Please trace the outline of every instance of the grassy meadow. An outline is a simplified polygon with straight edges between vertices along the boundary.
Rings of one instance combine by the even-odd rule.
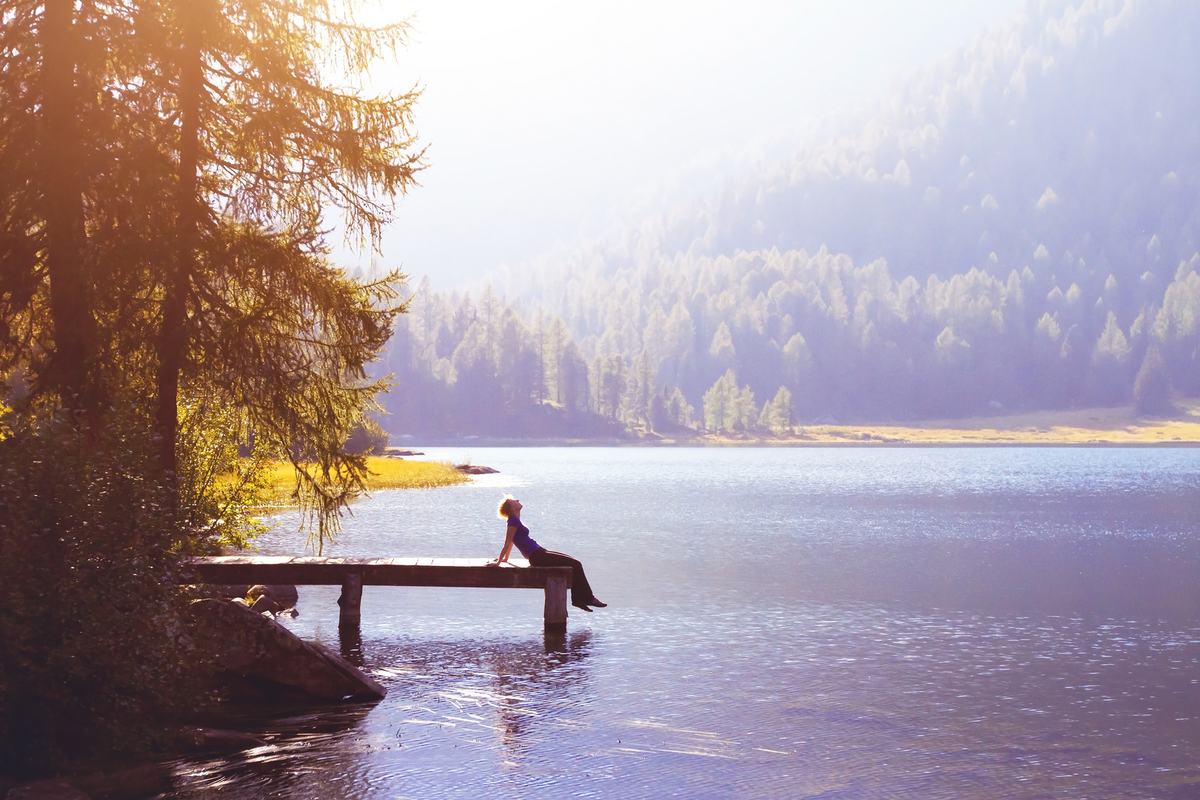
[[[366,488],[371,492],[392,489],[432,488],[462,484],[468,481],[469,477],[448,464],[437,462],[403,460],[398,458],[372,456],[367,459],[370,472]],[[267,474],[267,491],[270,496],[269,506],[290,506],[296,504],[291,496],[296,484],[292,464],[281,462],[274,465]]]
[[[1132,406],[1014,413],[982,417],[924,421],[905,424],[819,425],[799,427],[794,434],[775,436],[704,436],[701,441],[714,444],[754,443],[805,444],[966,445],[1093,445],[1200,444],[1200,401],[1186,400],[1177,402],[1173,412],[1153,417],[1138,417]]]

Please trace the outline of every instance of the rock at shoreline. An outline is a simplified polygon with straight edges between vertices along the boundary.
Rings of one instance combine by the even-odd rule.
[[[191,606],[198,625],[198,640],[210,647],[223,667],[242,676],[262,679],[300,690],[311,696],[327,700],[377,700],[386,696],[386,690],[339,655],[318,644],[304,642],[276,621],[240,603],[211,599],[196,600]]]
[[[257,599],[260,595],[266,594],[283,609],[294,608],[298,600],[298,591],[295,585],[257,585],[250,587],[246,593],[247,598],[252,601]]]
[[[294,585],[254,585],[246,593],[246,598],[252,610],[261,613],[270,613],[274,615],[287,614],[293,617],[299,616],[295,610],[295,606],[298,599],[298,591]]]
[[[278,604],[281,610],[294,608],[298,602],[298,591],[296,585],[217,585],[209,584],[208,587],[215,596],[227,598],[245,598],[250,605],[261,596],[265,594],[269,595],[271,600]]]
[[[153,763],[144,763],[139,765],[111,772],[96,772],[69,777],[40,780],[11,788],[3,797],[7,800],[133,800],[159,795],[165,787],[164,776]]]
[[[270,594],[264,593],[257,597],[250,606],[251,610],[260,613],[268,613],[276,615],[282,610],[281,606],[273,600]]]
[[[477,475],[484,474],[495,474],[499,472],[498,470],[484,466],[478,466],[467,464],[454,465],[454,469],[465,474]]]
[[[246,733],[231,730],[204,728],[195,728],[184,732],[182,738],[186,748],[191,752],[217,752],[221,753],[238,752],[265,746],[270,743]]]
[[[6,800],[91,800],[90,796],[71,785],[66,779],[59,778],[34,782],[10,789],[5,796]]]

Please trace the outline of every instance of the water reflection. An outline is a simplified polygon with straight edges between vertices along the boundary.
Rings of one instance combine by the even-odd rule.
[[[175,786],[171,798],[202,798],[220,790],[222,797],[246,798],[273,797],[369,797],[378,785],[420,787],[428,765],[448,758],[457,762],[483,757],[516,767],[563,729],[584,725],[582,717],[595,698],[589,696],[587,662],[593,650],[593,632],[546,633],[543,640],[447,640],[437,641],[369,640],[365,643],[356,627],[339,628],[343,655],[365,657],[367,670],[390,690],[379,706],[328,706],[304,711],[233,708],[206,723],[249,731],[269,741],[271,745],[234,756],[180,759],[170,762]]]
[[[592,701],[587,691],[588,673],[586,665],[592,650],[592,632],[583,629],[566,635],[547,633],[541,643],[531,640],[505,641],[443,641],[402,643],[382,648],[372,656],[379,662],[392,663],[409,678],[390,687],[389,702],[405,708],[405,718],[401,721],[406,745],[421,747],[445,741],[451,733],[456,740],[452,746],[463,744],[459,739],[465,736],[468,744],[476,744],[475,736],[494,738],[502,747],[505,759],[515,763],[524,752],[553,735],[555,729],[582,723],[580,716]]]
[[[316,705],[308,704],[306,708],[281,711],[279,706],[254,708],[247,706],[225,708],[203,720],[207,725],[230,728],[250,732],[268,741],[269,745],[240,753],[207,757],[174,759],[163,764],[171,771],[174,790],[167,796],[185,798],[206,798],[217,792],[235,798],[259,798],[269,796],[315,797],[313,777],[320,777],[320,768],[310,757],[311,752],[332,746],[352,736],[374,707],[367,705]]]
[[[338,626],[339,650],[342,657],[355,666],[360,668],[364,666],[362,633],[360,624],[344,624]]]
[[[530,684],[543,694],[559,694],[558,701],[566,701],[565,705],[580,707],[585,699],[573,696],[586,674],[582,668],[591,651],[591,630],[577,631],[569,636],[563,631],[545,631],[544,636],[544,658],[537,660],[531,658],[523,668],[521,662],[526,659],[522,653],[505,654],[505,658],[496,664],[496,694],[504,698],[498,712],[504,733],[502,741],[509,758],[516,757],[536,715],[521,706],[517,693],[529,690]],[[530,675],[529,682],[523,683],[514,679],[513,675]],[[556,721],[561,723],[564,718],[559,716]]]

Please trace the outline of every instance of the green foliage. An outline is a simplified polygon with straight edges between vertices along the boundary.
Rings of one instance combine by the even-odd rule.
[[[303,459],[297,491],[308,499],[319,540],[336,530],[338,509],[361,488],[365,462],[341,448],[383,385],[365,372],[392,333],[392,317],[405,309],[397,294],[397,273],[369,282],[354,280],[327,260],[327,211],[334,208],[359,244],[377,245],[397,195],[407,191],[424,162],[411,128],[417,92],[375,95],[362,88],[363,70],[405,43],[406,24],[369,26],[354,20],[359,4],[310,0],[282,5],[251,0],[200,0],[194,3],[16,3],[0,31],[0,237],[0,372],[23,371],[32,393],[29,405],[44,409],[58,404],[87,408],[95,422],[103,418],[110,396],[125,393],[157,406],[158,466],[164,477],[206,474],[211,458],[180,465],[179,431],[178,401],[203,396],[208,408],[229,407],[262,443]],[[208,498],[209,480],[201,476],[180,501]]]
[[[183,634],[183,615],[191,596],[181,583],[178,553],[189,532],[186,520],[176,516],[169,490],[144,475],[153,450],[143,431],[147,421],[129,410],[111,413],[104,429],[90,431],[65,412],[40,423],[12,420],[13,434],[0,442],[0,676],[0,771],[15,773],[47,770],[72,762],[149,748],[162,733],[163,723],[189,707],[198,697],[198,682],[208,665]]]
[[[367,366],[391,336],[393,316],[406,308],[397,299],[396,274],[364,284],[307,250],[315,245],[295,241],[287,234],[267,234],[248,226],[229,223],[209,244],[205,273],[196,277],[192,315],[194,328],[183,370],[185,391],[205,398],[206,407],[235,409],[245,432],[267,450],[284,454],[296,467],[296,496],[304,503],[317,551],[337,532],[338,509],[364,489],[366,458],[343,447],[352,430],[375,408],[374,397],[386,384],[368,377]]]
[[[592,378],[596,391],[596,411],[602,415],[614,420],[622,417],[622,401],[630,385],[627,363],[621,355],[614,355],[607,358],[598,358],[593,362]]]
[[[792,400],[792,394],[785,386],[781,386],[772,401],[765,403],[761,412],[758,423],[759,427],[777,434],[787,433],[791,431],[793,421]]]
[[[270,474],[278,452],[250,434],[243,415],[230,406],[192,397],[181,401],[179,435],[177,440],[178,462],[177,486],[180,499],[179,512],[192,534],[185,544],[187,550],[203,553],[217,553],[222,548],[246,549],[258,535],[270,529],[257,513],[271,493]],[[244,443],[253,440],[249,447]]]
[[[287,454],[319,548],[336,531],[338,510],[363,488],[367,459],[342,448],[385,384],[366,372],[391,335],[394,314],[404,312],[394,272],[371,282],[354,279],[328,261],[326,211],[334,207],[357,242],[377,245],[396,198],[410,187],[423,164],[411,130],[415,93],[375,96],[362,89],[362,73],[376,59],[393,54],[407,34],[404,23],[377,27],[356,23],[357,2],[228,0],[74,3],[6,3],[0,39],[0,377],[18,376],[23,396],[0,398],[17,409],[0,427],[0,758],[5,768],[54,766],[64,760],[147,747],[155,723],[187,703],[193,666],[204,666],[181,637],[180,555],[246,544],[264,527],[252,516],[266,485],[268,459]]]
[[[651,400],[650,413],[650,424],[652,430],[665,433],[673,433],[689,429],[694,426],[694,408],[688,404],[681,391],[677,387],[667,391],[658,392],[654,394]]]
[[[732,369],[728,369],[704,395],[704,413],[706,429],[713,432],[745,432],[754,427],[759,416],[753,393],[748,386],[738,389],[736,377]]]
[[[354,427],[344,446],[346,452],[368,455],[382,455],[389,444],[389,434],[373,419],[366,417]]]

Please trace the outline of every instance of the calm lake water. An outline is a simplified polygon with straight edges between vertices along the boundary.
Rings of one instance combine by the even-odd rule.
[[[237,757],[178,761],[174,798],[260,798],[594,797],[1061,798],[1200,797],[1200,449],[849,449],[427,449],[432,460],[470,460],[502,471],[458,488],[384,492],[356,504],[329,556],[495,556],[505,533],[494,509],[506,491],[525,502],[524,520],[540,544],[579,556],[605,609],[571,614],[565,639],[544,637],[539,591],[365,588],[361,639],[338,637],[336,587],[302,587],[294,631],[347,653],[390,690],[382,703],[242,723],[272,744]],[[304,541],[292,518],[259,543],[264,554],[302,553]]]

